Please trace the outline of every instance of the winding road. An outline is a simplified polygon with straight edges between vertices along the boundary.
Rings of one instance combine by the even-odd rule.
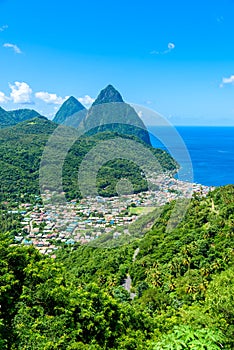
[[[124,282],[122,286],[124,287],[126,291],[130,294],[130,298],[133,300],[136,296],[136,294],[135,293],[131,293],[131,289],[132,281],[131,277],[128,273],[127,277]],[[140,250],[139,246],[134,252],[132,261],[135,262],[137,256]]]

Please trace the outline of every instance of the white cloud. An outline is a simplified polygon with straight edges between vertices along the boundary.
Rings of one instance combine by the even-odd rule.
[[[11,91],[11,92],[10,96],[14,103],[25,104],[31,103],[31,98],[32,90],[28,84],[24,82],[15,82],[14,85],[9,84]]]
[[[83,97],[78,98],[78,101],[82,104],[88,107],[93,103],[95,99],[89,96],[90,95],[86,95]]]
[[[0,103],[6,103],[9,99],[4,93],[0,91]]]
[[[2,32],[8,28],[8,25],[4,25],[0,27],[0,32]]]
[[[169,42],[167,46],[167,49],[163,51],[158,51],[154,50],[150,52],[150,54],[155,55],[163,55],[169,53],[173,50],[175,49],[175,44],[170,42]]]
[[[35,92],[35,97],[42,100],[43,101],[48,104],[62,105],[61,104],[69,97],[67,96],[64,98],[60,97],[53,93],[43,92],[37,92],[36,94]]]
[[[225,76],[222,80],[222,84],[221,82],[220,87],[222,87],[226,84],[234,84],[234,75],[232,75],[228,78],[225,78]]]
[[[175,48],[175,44],[173,43],[168,43],[168,48],[169,50],[173,50]]]
[[[21,49],[16,45],[11,43],[7,43],[3,44],[3,47],[7,48],[11,48],[13,49],[15,53],[20,54],[22,53]]]

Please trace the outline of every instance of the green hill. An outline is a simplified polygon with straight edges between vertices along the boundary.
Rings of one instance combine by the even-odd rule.
[[[25,194],[24,200],[32,194],[39,194],[39,171],[41,156],[50,136],[59,125],[42,117],[25,121],[14,126],[0,131],[0,154],[1,164],[0,168],[1,196],[6,199],[20,198]],[[92,136],[79,138],[76,143],[70,149],[65,160],[63,168],[63,182],[64,188],[69,199],[80,198],[80,193],[77,181],[78,170],[82,160],[87,153],[101,141],[110,139],[119,135],[107,132]],[[120,159],[116,159],[104,165],[98,175],[97,184],[101,194],[107,196],[112,196],[116,194],[115,186],[118,180],[122,177],[128,178],[133,184],[135,192],[139,192],[147,189],[147,183],[145,179],[141,174],[141,170],[133,163]],[[166,151],[149,148],[160,164],[163,171],[175,171],[177,164]],[[134,136],[124,136],[128,139],[134,139]],[[55,167],[52,173],[56,173]]]
[[[42,117],[41,116],[38,112],[34,111],[36,110],[25,109],[21,109],[17,110],[9,111],[8,114],[14,119],[15,123],[16,124],[30,119]]]
[[[234,288],[234,243],[233,239],[234,201],[234,186],[227,186],[216,190],[205,197],[195,196],[190,204],[184,220],[170,233],[166,233],[166,228],[174,203],[166,205],[160,218],[144,237],[128,244],[110,249],[86,245],[60,250],[55,260],[39,254],[35,247],[11,246],[11,241],[7,235],[0,234],[0,262],[2,267],[0,274],[1,289],[0,300],[0,349],[35,349],[39,350],[72,349],[127,349],[132,350],[189,349],[230,350],[234,348],[234,306],[233,302]],[[128,275],[132,282],[132,291],[136,296],[132,299],[122,285]]]
[[[7,126],[14,125],[14,118],[8,114],[8,112],[4,110],[4,109],[0,107],[0,128],[9,127]]]
[[[57,125],[43,117],[28,120],[11,127],[1,130],[0,131],[0,170],[1,192],[1,197],[6,199],[15,198],[19,198],[22,194],[27,193],[27,196],[38,193],[38,178],[40,159],[42,153],[49,136],[55,129]]]
[[[23,121],[31,119],[38,117],[40,117],[40,114],[37,112],[33,110],[27,109],[22,109],[9,111],[5,111],[4,109],[0,107],[0,128],[4,128],[12,126],[17,124]]]

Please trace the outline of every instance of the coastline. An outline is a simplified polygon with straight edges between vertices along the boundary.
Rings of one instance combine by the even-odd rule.
[[[234,184],[234,126],[174,126],[180,135],[184,142],[190,155],[193,168],[193,181],[199,184],[203,184],[206,186],[216,187],[223,186],[230,184]],[[153,147],[166,150],[166,147],[153,137],[151,140]],[[184,162],[180,163],[181,167],[186,168],[188,165]],[[155,130],[154,127],[149,127],[149,132]]]

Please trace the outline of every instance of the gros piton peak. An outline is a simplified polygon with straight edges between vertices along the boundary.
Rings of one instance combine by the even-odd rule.
[[[94,103],[93,103],[86,116],[82,121],[81,125],[82,125],[86,133],[91,135],[94,134],[107,131],[116,132],[123,135],[129,135],[134,136],[150,145],[151,144],[148,132],[143,122],[136,112],[132,106],[124,102],[123,98],[120,94],[112,85],[108,85],[106,88],[101,91]]]
[[[95,105],[107,103],[115,103],[119,102],[122,103],[124,102],[122,97],[120,93],[111,85],[110,84],[100,92],[96,100],[94,101],[93,106]]]

